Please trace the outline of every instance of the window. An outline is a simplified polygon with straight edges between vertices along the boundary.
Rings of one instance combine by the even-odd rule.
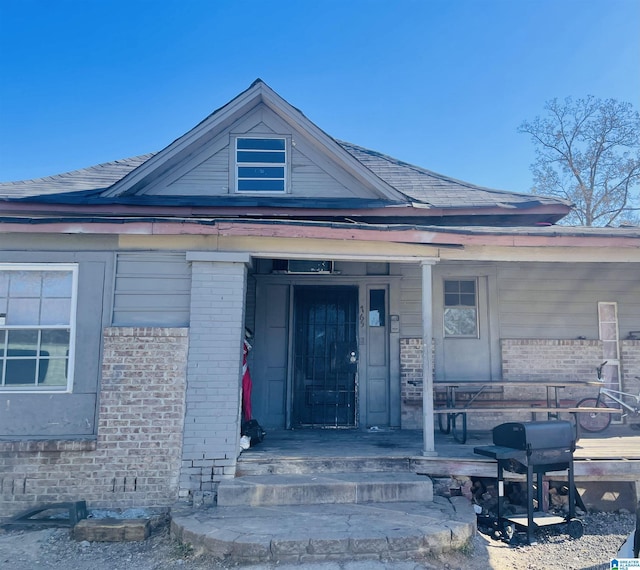
[[[446,337],[477,337],[478,326],[477,325],[477,307],[476,284],[476,280],[445,280],[444,285],[444,332]]]
[[[75,265],[0,265],[0,391],[70,391],[72,376],[71,372],[73,357],[77,270]]]
[[[275,192],[284,193],[287,189],[287,140],[282,137],[241,138],[237,137],[235,141],[236,179],[236,192]]]
[[[333,261],[323,260],[294,260],[274,259],[272,262],[272,272],[277,273],[306,274],[330,274],[334,272]]]
[[[373,289],[369,291],[369,327],[385,327],[386,315],[385,289]]]

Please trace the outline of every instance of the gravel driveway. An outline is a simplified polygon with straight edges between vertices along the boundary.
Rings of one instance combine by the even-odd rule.
[[[450,554],[439,559],[429,558],[419,561],[378,562],[374,561],[316,563],[305,565],[270,565],[244,566],[248,570],[296,569],[309,570],[417,570],[421,569],[510,570],[586,569],[593,570],[610,568],[609,562],[635,525],[635,515],[623,512],[589,514],[582,517],[586,532],[579,540],[573,540],[561,531],[561,527],[551,527],[538,534],[539,542],[535,545],[512,546],[478,532],[468,551]],[[171,540],[165,526],[159,526],[146,541],[121,543],[77,542],[69,537],[69,529],[22,530],[0,531],[0,569],[15,570],[199,570],[234,567],[193,551]]]

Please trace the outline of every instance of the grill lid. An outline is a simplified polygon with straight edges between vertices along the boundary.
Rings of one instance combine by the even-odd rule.
[[[499,425],[493,428],[493,441],[494,445],[527,451],[559,448],[575,450],[575,438],[573,425],[568,421],[556,421],[518,422],[510,422]]]

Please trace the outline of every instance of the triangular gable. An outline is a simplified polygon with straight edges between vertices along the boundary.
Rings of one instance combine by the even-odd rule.
[[[229,133],[235,132],[250,135],[286,133],[292,137],[291,159],[299,166],[296,170],[306,173],[307,179],[315,181],[317,195],[383,199],[394,203],[407,202],[407,197],[381,179],[357,160],[339,144],[260,80],[256,80],[247,90],[209,116],[195,127],[102,193],[103,198],[150,195],[206,195],[228,194],[228,180],[230,164]],[[313,183],[305,192],[314,192]],[[305,184],[299,184],[300,190],[304,194]],[[290,197],[301,196],[294,190]]]

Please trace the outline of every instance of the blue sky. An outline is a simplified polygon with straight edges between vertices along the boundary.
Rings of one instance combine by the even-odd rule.
[[[627,101],[640,109],[640,0],[42,0],[0,0],[0,181],[40,177],[162,149],[250,85],[258,76],[330,135],[475,184],[522,192],[529,192],[534,148],[527,137],[516,132],[519,124],[540,114],[547,99],[590,95]]]

